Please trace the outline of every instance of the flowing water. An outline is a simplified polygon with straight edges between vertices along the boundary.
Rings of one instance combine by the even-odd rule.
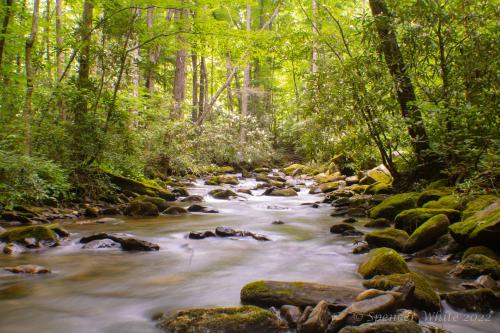
[[[342,219],[330,217],[331,206],[323,205],[316,209],[302,204],[318,201],[321,197],[308,194],[306,190],[301,191],[298,197],[288,198],[260,196],[261,191],[254,191],[254,196],[244,195],[239,200],[216,200],[206,195],[212,187],[198,182],[189,193],[205,195],[205,205],[219,210],[220,214],[190,214],[186,216],[165,216],[139,219],[123,218],[124,223],[114,225],[65,223],[64,227],[73,234],[62,246],[41,252],[10,256],[0,255],[0,266],[12,266],[22,264],[36,264],[50,268],[53,273],[42,276],[22,276],[0,270],[0,333],[121,333],[158,332],[151,317],[160,312],[169,312],[184,308],[199,307],[232,306],[239,305],[239,291],[246,283],[260,279],[314,282],[362,288],[362,279],[355,273],[363,255],[352,255],[353,239],[338,237],[329,233],[329,227]],[[114,249],[89,250],[80,248],[79,238],[98,232],[113,232],[126,233],[160,245],[160,251],[132,253]],[[468,316],[445,307],[444,316],[439,325],[453,332],[498,332],[500,316]],[[212,238],[201,240],[192,240],[185,238],[189,231],[214,230],[219,225],[265,234],[271,238],[271,242],[260,242],[250,238],[234,239]],[[446,272],[452,267],[448,264],[430,265],[410,261],[410,269],[426,275],[437,289],[443,291],[456,289],[460,281],[447,277]],[[245,180],[238,187],[249,188],[255,186],[255,180]],[[283,220],[285,225],[272,225],[274,220]],[[354,225],[364,231],[362,220]]]

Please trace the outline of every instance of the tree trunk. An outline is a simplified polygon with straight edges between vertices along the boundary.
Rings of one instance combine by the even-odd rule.
[[[63,50],[62,27],[62,4],[63,0],[56,0],[56,62],[58,81],[61,77],[63,72]]]
[[[318,64],[317,66],[318,56],[318,45],[315,36],[318,30],[317,23],[317,2],[316,0],[312,0],[312,13],[313,35],[312,56],[312,63],[311,70],[312,74],[316,74],[318,70]]]
[[[92,28],[93,10],[94,6],[92,0],[85,0],[83,12],[82,17],[81,40],[83,46],[80,53],[79,62],[78,85],[82,88],[87,88],[89,83],[90,63],[90,52],[91,36]]]
[[[32,112],[32,99],[34,87],[33,83],[34,75],[34,70],[32,64],[33,49],[36,39],[38,29],[39,7],[39,0],[34,0],[33,5],[33,11],[31,29],[30,34],[26,41],[25,48],[25,59],[26,81],[26,101],[24,118],[25,126],[25,153],[30,156],[32,152],[32,136],[31,132]]]
[[[12,7],[14,4],[14,0],[5,0],[5,14],[0,32],[0,76],[2,76],[3,55],[5,46],[5,35],[7,32],[12,11]]]
[[[146,87],[148,90],[150,96],[153,96],[155,87],[155,67],[157,64],[160,52],[159,47],[154,45],[150,46],[148,54],[148,62],[146,74]],[[154,34],[153,27],[154,29],[154,12],[155,8],[151,6],[147,10],[147,24],[148,34],[151,38]]]
[[[227,53],[227,57],[226,64],[227,74],[226,78],[230,80],[230,82],[227,88],[228,108],[231,113],[235,112],[234,111],[234,107],[233,96],[231,85],[232,80],[231,75],[233,68],[231,61],[231,56],[229,52]]]
[[[191,56],[192,64],[192,113],[191,118],[194,123],[197,121],[198,103],[198,60],[197,56],[194,52]]]
[[[199,90],[199,96],[198,103],[199,105],[197,118],[198,120],[198,116],[204,114],[205,106],[207,98],[206,94],[207,90],[207,74],[205,57],[201,57],[200,64],[200,69]]]
[[[171,116],[172,119],[180,119],[182,115],[182,107],[185,96],[186,80],[186,51],[184,43],[185,43],[185,38],[180,33],[177,38],[178,48],[179,48],[176,54],[176,58],[175,73],[173,87],[173,98],[174,104]],[[177,9],[175,15],[176,19],[179,23],[179,26],[182,26],[182,22],[186,17],[186,9]]]
[[[241,113],[240,136],[240,144],[243,145],[246,143],[246,125],[245,127],[246,118],[248,115],[248,106],[249,94],[251,69],[251,65],[248,60],[244,70],[244,80],[242,94]],[[252,12],[251,5],[247,5],[246,14],[246,28],[247,32],[251,31],[251,26]]]
[[[51,33],[50,29],[51,25],[51,0],[46,0],[46,17],[45,15],[46,23],[45,31],[46,45],[46,62],[48,79],[51,84],[52,78],[52,72],[51,47],[51,43],[50,45],[51,38],[50,33]]]
[[[426,130],[420,109],[415,105],[416,101],[416,97],[411,80],[407,72],[407,68],[402,55],[398,44],[395,30],[392,26],[393,23],[384,0],[370,0],[369,2],[373,16],[375,17],[375,24],[380,40],[382,50],[384,54],[386,63],[393,78],[395,83],[395,87],[402,114],[407,123],[409,134],[412,140],[415,153],[418,161],[422,163],[428,162],[430,150],[429,142]]]

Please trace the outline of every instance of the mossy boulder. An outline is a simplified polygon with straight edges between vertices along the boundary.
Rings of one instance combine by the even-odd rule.
[[[358,268],[358,273],[362,275],[365,278],[371,278],[377,275],[387,275],[399,273],[408,273],[409,270],[404,259],[393,249],[383,247],[371,250]]]
[[[419,193],[409,192],[411,193],[406,193],[395,195],[387,199],[386,199],[376,206],[370,211],[370,217],[374,219],[381,218],[386,218],[392,220],[401,212],[405,210],[411,209],[416,207],[416,203]]]
[[[467,311],[474,312],[488,313],[492,311],[496,310],[500,308],[500,299],[499,295],[492,290],[487,288],[480,288],[482,289],[460,291],[456,291],[443,294],[442,296],[452,307],[464,309]]]
[[[157,216],[159,215],[159,211],[157,206],[153,203],[145,201],[143,201],[139,199],[136,199],[131,201],[128,205],[125,210],[125,215],[138,217],[143,216],[149,217],[153,216]]]
[[[333,181],[335,182],[331,182],[320,184],[319,186],[319,190],[320,188],[321,192],[326,193],[332,192],[346,185],[345,181]]]
[[[111,174],[107,173],[106,175],[114,185],[116,185],[121,192],[134,193],[140,195],[145,195],[153,197],[159,197],[164,199],[168,201],[174,201],[177,199],[175,194],[160,187],[155,185],[149,184],[121,176]]]
[[[158,211],[163,211],[169,207],[169,205],[167,201],[166,200],[159,197],[152,197],[143,195],[136,198],[133,200],[136,200],[144,202],[148,202],[154,204],[158,209]]]
[[[183,207],[177,206],[172,206],[168,208],[162,213],[169,215],[182,215],[190,213],[188,211],[188,210]]]
[[[219,185],[223,184],[238,185],[239,183],[238,179],[234,176],[229,176],[222,175],[218,176],[213,176],[208,179],[205,183],[207,185]]]
[[[433,201],[439,200],[442,197],[449,195],[453,193],[453,188],[444,187],[440,188],[427,190],[421,193],[420,194],[417,200],[417,207],[421,207],[428,202]]]
[[[357,326],[347,326],[341,329],[338,333],[422,333],[423,329],[414,321],[403,320],[401,321],[378,321],[371,323],[367,323]]]
[[[329,174],[321,173],[315,176],[314,175],[314,180],[319,184],[333,182],[341,180],[345,180],[346,177],[342,175],[341,174],[340,172],[336,172],[332,174]]]
[[[289,166],[284,168],[283,171],[286,175],[290,176],[292,175],[296,175],[306,168],[306,166],[301,164],[293,164]]]
[[[57,243],[59,238],[58,233],[60,233],[59,229],[61,230],[58,224],[53,224],[51,225],[41,225],[21,227],[12,228],[0,234],[0,240],[8,243],[13,242],[18,242],[23,243],[27,239],[33,239],[37,242],[44,242]]]
[[[462,257],[462,260],[466,259],[469,256],[475,254],[479,254],[484,255],[494,260],[498,261],[500,258],[498,254],[493,250],[485,246],[475,246],[467,249],[464,253]]]
[[[208,194],[217,199],[228,200],[233,197],[237,197],[238,195],[234,192],[230,190],[226,189],[215,189],[211,191]]]
[[[440,214],[432,217],[419,227],[412,233],[405,246],[405,251],[411,253],[422,249],[435,243],[440,237],[448,232],[449,221],[446,215]]]
[[[413,209],[405,210],[397,215],[395,219],[395,227],[398,229],[404,230],[411,234],[419,227],[428,220],[434,216],[442,214],[446,215],[450,223],[458,222],[461,216],[461,212],[456,210],[448,209],[441,209],[419,208],[415,208]]]
[[[273,188],[268,191],[266,191],[265,190],[264,195],[269,196],[291,197],[296,196],[299,194],[292,188],[281,189],[277,188]]]
[[[365,193],[372,194],[389,194],[393,192],[393,188],[392,184],[378,182],[371,185],[369,185],[365,192]]]
[[[368,171],[365,177],[362,178],[359,183],[362,185],[371,185],[377,183],[391,184],[393,180],[393,179],[388,170],[383,166],[378,167]]]
[[[369,280],[363,282],[364,287],[369,288],[383,290],[390,290],[395,287],[404,286],[407,282],[412,281],[415,285],[415,291],[411,302],[413,306],[419,309],[429,311],[439,311],[440,307],[440,298],[439,296],[429,283],[426,278],[419,274],[414,272],[408,272],[410,273],[399,274],[395,274],[384,276],[377,276]]]
[[[482,195],[472,200],[467,203],[466,208],[463,213],[463,218],[464,220],[474,215],[480,211],[486,208],[495,202],[500,201],[500,198],[496,196],[492,195]]]
[[[452,275],[462,278],[476,278],[482,275],[491,275],[493,278],[498,279],[500,278],[500,266],[497,261],[484,255],[480,254],[471,254],[459,263],[451,272]]]
[[[349,190],[355,193],[360,194],[365,193],[365,191],[371,186],[369,185],[351,185],[353,186],[346,187],[345,190]]]
[[[327,302],[332,310],[335,309],[341,310],[348,306],[354,299],[360,290],[356,288],[352,288],[344,286],[333,286],[314,283],[298,282],[264,281],[255,281],[244,286],[241,291],[240,295],[242,303],[260,306],[272,306],[279,307],[283,305],[292,305],[300,307],[313,306],[323,300]]]
[[[440,198],[436,201],[430,201],[424,204],[422,208],[441,209],[447,209],[462,210],[463,206],[463,202],[464,200],[460,197],[456,195],[447,195]]]
[[[365,227],[370,228],[387,228],[391,226],[391,221],[385,218],[380,218],[369,221],[365,225]]]
[[[500,242],[497,241],[500,239],[500,201],[496,201],[484,209],[471,216],[462,222],[453,224],[449,228],[450,233],[457,242],[467,246],[482,245],[491,247],[498,251],[500,250]]]
[[[386,228],[384,229],[371,232],[365,235],[365,240],[371,248],[382,247],[390,248],[400,252],[404,248],[407,241],[409,237],[405,231],[392,228]]]
[[[205,333],[209,332],[224,333],[239,333],[244,332],[267,333],[287,332],[288,328],[286,324],[278,319],[278,317],[270,311],[253,306],[239,306],[241,307],[221,308],[209,308],[191,309],[178,312],[171,316],[164,316],[160,319],[159,328],[163,329],[170,333]]]

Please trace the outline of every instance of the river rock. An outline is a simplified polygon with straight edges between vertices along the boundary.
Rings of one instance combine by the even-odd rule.
[[[124,223],[124,221],[120,219],[107,217],[105,218],[101,218],[95,221],[95,223],[100,224],[119,224]]]
[[[370,217],[374,219],[381,218],[386,218],[392,220],[401,212],[405,210],[411,209],[416,207],[416,202],[418,198],[419,194],[414,192],[410,192],[396,195],[384,200],[370,211]]]
[[[22,227],[18,227],[9,229],[0,235],[0,240],[8,243],[15,242],[31,247],[52,246],[58,246],[60,237],[66,237],[70,234],[56,224],[51,225],[41,225]]]
[[[193,212],[210,213],[219,213],[219,211],[218,210],[210,209],[204,206],[196,204],[192,204],[194,205],[189,206],[187,210],[189,212]]]
[[[138,199],[133,199],[128,205],[125,210],[125,215],[133,216],[137,217],[146,216],[146,217],[157,216],[159,215],[159,211],[157,206],[154,204],[150,202],[143,201]]]
[[[393,249],[382,247],[383,248],[372,249],[359,266],[358,271],[365,279],[373,277],[377,275],[388,275],[398,273],[408,273],[409,270],[404,259],[395,251]]]
[[[238,333],[249,332],[256,333],[270,333],[287,332],[288,328],[286,324],[278,319],[271,311],[252,306],[240,306],[242,307],[194,309],[180,311],[171,316],[163,316],[160,320],[159,327],[170,333],[206,333],[210,332],[225,333]]]
[[[387,228],[391,227],[391,221],[385,218],[380,218],[369,221],[365,225],[365,227],[370,228]]]
[[[228,189],[215,189],[211,191],[210,190],[209,195],[210,195],[216,199],[228,200],[233,197],[237,197],[238,195],[234,192]]]
[[[461,212],[456,210],[448,209],[441,209],[419,208],[412,209],[406,210],[398,214],[395,219],[395,228],[405,230],[408,234],[412,234],[415,230],[431,218],[437,215],[443,214],[446,215],[450,223],[458,222],[461,217]]]
[[[329,310],[329,306],[328,302],[324,301],[320,301],[313,309],[306,320],[298,326],[298,332],[303,333],[311,333],[324,332],[328,325],[331,319],[331,316]]]
[[[499,254],[498,254],[493,250],[485,246],[475,246],[467,249],[464,253],[462,257],[462,260],[466,259],[469,256],[475,254],[479,254],[484,255],[494,260],[499,261],[500,259]]]
[[[85,249],[104,249],[115,248],[119,248],[121,247],[120,243],[114,241],[110,239],[104,239],[100,240],[94,240],[87,243],[82,247]]]
[[[337,224],[333,225],[330,229],[330,232],[336,234],[342,234],[347,231],[352,231],[356,230],[355,227],[349,224],[343,223],[339,223],[341,224]]]
[[[48,269],[42,266],[34,265],[18,265],[20,266],[10,267],[4,267],[4,270],[17,274],[44,274],[52,272]]]
[[[338,333],[423,333],[422,327],[413,321],[405,321],[379,321],[372,323],[366,323],[359,326],[348,326],[341,329]],[[335,332],[328,331],[328,333],[333,333]]]
[[[301,317],[302,313],[301,309],[299,307],[291,305],[282,305],[280,309],[280,314],[287,322],[290,328],[291,327],[296,327]]]
[[[185,208],[178,206],[172,206],[168,208],[162,213],[169,215],[183,215],[188,213],[188,209],[187,211]]]
[[[210,231],[194,231],[189,233],[188,238],[198,240],[207,238],[212,237],[216,237],[216,235],[214,232]]]
[[[405,251],[411,253],[422,249],[435,243],[441,236],[445,235],[448,231],[449,221],[446,215],[440,214],[431,218],[419,227],[412,233],[407,242],[405,246]]]
[[[93,218],[98,216],[100,212],[100,209],[97,207],[91,206],[87,206],[89,207],[86,207],[84,212],[84,216]]]
[[[386,228],[386,229],[374,231],[369,233],[365,235],[365,241],[373,248],[380,247],[384,247],[391,248],[397,251],[401,251],[405,246],[409,238],[408,234],[405,231],[392,228]]]
[[[204,200],[203,196],[199,195],[190,195],[186,197],[182,199],[181,198],[181,202],[203,202]]]
[[[239,193],[241,193],[249,195],[253,195],[253,194],[251,189],[245,189],[241,188],[236,191]]]
[[[106,233],[99,233],[90,236],[84,237],[80,239],[80,243],[86,244],[98,240],[103,240],[108,239],[117,243],[119,243],[124,251],[159,251],[159,245],[145,241],[133,238],[127,237],[123,237],[115,235],[111,235]]]
[[[488,275],[488,274],[497,279],[500,279],[500,266],[497,261],[488,257],[484,255],[478,254],[473,254],[468,256],[457,265],[450,273],[455,276],[462,278],[476,278],[482,275]]]
[[[446,300],[450,305],[454,307],[463,309],[467,311],[476,312],[487,313],[496,310],[500,308],[500,297],[493,290],[485,288],[480,289],[460,291],[456,291],[442,294],[442,298]]]
[[[271,196],[290,197],[296,196],[298,195],[296,191],[292,188],[280,189],[273,187],[271,187],[264,192],[263,195],[267,196]]]
[[[475,289],[488,288],[496,291],[498,289],[498,285],[497,283],[491,276],[487,275],[482,275],[477,278],[474,282],[465,282],[459,285],[465,289]]]
[[[219,185],[223,184],[238,185],[239,183],[238,179],[234,176],[221,175],[219,176],[214,176],[209,178],[205,183],[207,185]]]
[[[240,297],[243,304],[249,304],[261,306],[272,306],[279,307],[283,305],[292,305],[300,307],[311,306],[316,306],[319,302],[323,300],[327,302],[331,310],[341,310],[348,306],[359,292],[359,289],[343,286],[333,286],[313,283],[299,282],[260,281],[259,281],[246,284],[241,291]]]

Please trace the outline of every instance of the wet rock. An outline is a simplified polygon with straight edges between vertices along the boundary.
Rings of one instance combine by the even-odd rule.
[[[147,202],[140,200],[135,199],[129,203],[125,210],[125,215],[138,217],[142,216],[149,217],[154,216],[158,216],[159,212],[158,207],[154,204],[150,202]]]
[[[239,183],[238,179],[234,176],[220,175],[222,176],[214,176],[209,178],[205,183],[207,185],[219,185],[223,184],[238,185]]]
[[[500,278],[500,266],[498,262],[484,255],[478,254],[473,254],[468,256],[455,267],[450,273],[455,276],[462,278],[476,278],[482,275],[490,275],[496,279]]]
[[[23,224],[29,224],[30,222],[30,217],[18,212],[10,211],[2,211],[0,215],[2,218],[3,219],[7,221],[15,221],[19,222]]]
[[[6,243],[2,250],[3,253],[9,255],[14,255],[19,254],[23,252],[23,248],[14,243],[8,243],[7,245]]]
[[[399,274],[395,274],[383,276],[377,276],[369,280],[363,282],[363,284],[366,288],[370,288],[384,290],[389,290],[396,287],[404,286],[406,283],[411,282],[415,285],[415,291],[412,297],[409,301],[410,305],[418,309],[426,311],[440,311],[440,297],[431,286],[425,277],[415,272],[409,272],[411,273]]]
[[[203,196],[199,195],[191,195],[186,197],[182,199],[181,198],[181,202],[202,202],[204,201]]]
[[[336,234],[342,234],[348,231],[354,231],[356,230],[355,227],[349,224],[343,223],[334,225],[330,228],[330,232]]]
[[[387,228],[391,227],[391,221],[385,218],[380,218],[369,221],[365,225],[365,227],[372,228]]]
[[[350,217],[350,218],[345,219],[341,222],[344,223],[355,223],[358,221],[354,218]]]
[[[10,267],[4,267],[4,270],[17,274],[44,274],[52,272],[48,269],[42,266],[34,265],[18,265],[20,266]]]
[[[355,230],[347,230],[341,233],[340,235],[344,237],[360,237],[364,235],[364,233],[358,230],[354,229]]]
[[[189,193],[186,188],[182,187],[177,187],[173,189],[172,192],[173,193],[181,197],[188,197],[189,195]]]
[[[355,176],[346,177],[346,179],[345,180],[348,186],[353,185],[359,183],[359,178],[356,174]]]
[[[343,216],[347,214],[349,210],[347,207],[338,207],[340,208],[335,208],[330,215],[330,216],[335,217]]]
[[[446,215],[442,214],[435,216],[431,218],[419,227],[412,233],[405,246],[405,251],[411,253],[422,249],[435,243],[441,236],[445,235],[448,231],[449,221]]]
[[[103,215],[121,215],[122,213],[122,211],[117,207],[108,207],[101,209],[100,214]]]
[[[418,324],[413,321],[408,321],[405,320],[401,321],[379,321],[372,323],[366,323],[359,326],[348,326],[341,329],[338,333],[404,333],[423,333],[422,328]],[[328,331],[328,333],[334,333],[329,331]]]
[[[100,209],[97,207],[90,206],[85,208],[84,215],[87,217],[97,217],[99,215]]]
[[[121,246],[120,244],[110,239],[104,239],[100,240],[97,240],[91,241],[85,244],[82,248],[85,249],[94,249],[92,250],[99,249],[120,248]]]
[[[362,207],[349,207],[347,213],[347,215],[355,217],[362,217],[367,216],[366,210]]]
[[[163,212],[163,213],[167,215],[183,215],[188,213],[188,212],[185,208],[178,206],[172,206],[168,208]]]
[[[278,319],[271,311],[252,306],[240,306],[242,307],[224,308],[217,308],[195,309],[180,311],[171,316],[163,316],[160,320],[159,327],[170,333],[205,333],[209,332],[232,333],[252,332],[255,333],[270,333],[287,332],[288,328],[286,324]]]
[[[453,193],[453,188],[447,187],[441,187],[439,188],[429,189],[422,192],[418,198],[417,201],[417,207],[421,207],[427,203],[432,201],[436,201],[445,196],[447,196]]]
[[[342,286],[332,286],[313,283],[299,282],[260,281],[259,281],[246,284],[241,291],[240,297],[243,304],[250,304],[260,306],[272,306],[279,307],[283,305],[292,305],[300,307],[315,306],[322,300],[326,301],[332,311],[344,309],[355,297],[359,293],[359,289]]]
[[[405,210],[411,209],[416,207],[416,202],[418,198],[419,194],[417,193],[411,192],[409,193],[405,193],[393,196],[383,201],[375,207],[370,211],[370,217],[374,219],[381,218],[386,218],[392,220],[401,212]]]
[[[391,248],[397,251],[401,251],[405,246],[409,238],[407,233],[405,231],[392,228],[386,228],[386,229],[374,231],[369,233],[365,235],[365,241],[373,248],[380,247],[384,247]]]
[[[365,242],[358,242],[354,248],[353,250],[353,254],[359,254],[368,253],[370,250],[370,246]]]
[[[116,235],[112,235],[104,233],[99,233],[90,236],[84,237],[80,239],[80,243],[87,244],[94,241],[109,239],[110,240],[120,244],[123,251],[159,251],[159,245],[145,241],[133,238],[125,237],[121,237]]]
[[[500,308],[500,297],[491,290],[492,289],[483,288],[481,289],[460,291],[456,291],[442,294],[442,298],[448,302],[452,307],[459,308],[472,312],[476,312],[487,313],[496,310]]]
[[[119,224],[124,223],[124,221],[120,219],[114,218],[101,218],[95,221],[95,222],[99,224]]]
[[[195,231],[189,233],[188,238],[198,240],[207,238],[212,237],[216,237],[216,235],[214,232],[210,231]]]
[[[296,327],[301,317],[302,313],[302,312],[299,307],[291,305],[282,305],[280,309],[280,314],[286,321],[291,328]]]
[[[388,275],[398,273],[408,273],[409,270],[404,260],[397,252],[392,249],[381,247],[383,248],[372,249],[360,265],[357,271],[365,278],[369,278],[373,277],[377,275]]]
[[[271,187],[264,192],[263,195],[267,196],[271,196],[290,197],[296,196],[298,195],[296,191],[292,188],[280,189],[273,187]]]
[[[329,310],[329,304],[325,301],[320,301],[313,309],[306,320],[298,326],[298,332],[303,333],[311,333],[324,332],[327,327],[331,319],[331,316]]]
[[[415,209],[406,210],[398,214],[395,219],[395,228],[403,230],[411,234],[419,227],[431,218],[437,215],[443,214],[447,216],[448,220],[452,223],[459,221],[461,217],[461,212],[456,210],[446,209],[415,208]]]
[[[217,199],[228,200],[233,197],[237,197],[238,195],[232,191],[227,189],[216,189],[209,192],[210,193],[208,194]]]
[[[323,193],[327,193],[332,192],[341,188],[345,187],[346,183],[345,181],[341,180],[337,181],[320,184],[319,187],[320,191]]]
[[[371,185],[377,183],[391,184],[392,182],[392,177],[386,167],[382,165],[368,171],[364,177],[359,181],[359,184],[364,185]]]
[[[131,179],[121,176],[106,173],[106,175],[112,183],[116,185],[121,192],[126,193],[135,193],[141,195],[145,195],[153,197],[159,197],[164,199],[168,201],[176,201],[176,195],[171,192],[156,186],[144,183]]]
[[[461,249],[461,246],[453,239],[449,233],[440,237],[436,242],[436,243],[426,248],[415,253],[415,257],[440,257],[447,256],[451,258],[455,257]]]
[[[462,257],[462,260],[466,259],[469,256],[475,254],[479,254],[484,255],[494,260],[498,261],[500,258],[498,254],[493,250],[485,246],[475,246],[467,249],[464,253]]]
[[[64,230],[56,224],[51,225],[42,225],[22,227],[18,227],[10,229],[6,231],[0,235],[0,240],[6,242],[15,242],[28,245],[28,244],[32,244],[34,239],[36,248],[43,245],[50,246],[58,245],[59,237],[55,230],[57,230],[62,234]]]
[[[300,164],[293,164],[283,169],[283,171],[286,175],[291,176],[296,176],[300,174],[306,167],[304,165]]]
[[[231,228],[227,227],[220,226],[215,229],[215,234],[220,237],[251,237],[259,241],[270,241],[270,240],[267,236],[247,231],[241,230],[235,230]]]
[[[465,282],[460,285],[462,288],[467,289],[475,289],[488,288],[493,290],[497,290],[498,289],[498,285],[496,281],[488,275],[483,275],[479,277],[473,282]]]
[[[253,195],[252,192],[252,190],[250,189],[238,189],[237,192],[240,193],[246,194],[249,195]]]
[[[222,237],[233,237],[238,235],[237,231],[234,229],[228,227],[220,226],[216,228],[215,232],[217,236]]]
[[[276,220],[271,223],[274,225],[282,225],[286,223],[280,220]]]
[[[193,212],[210,213],[218,213],[218,211],[213,209],[210,209],[204,206],[196,204],[189,206],[187,210],[189,212]]]

